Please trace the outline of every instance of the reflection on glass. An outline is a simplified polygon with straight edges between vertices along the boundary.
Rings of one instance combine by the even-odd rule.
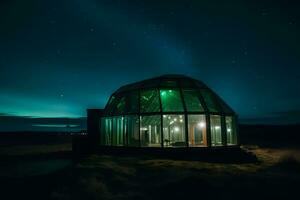
[[[200,91],[202,92],[201,93],[203,97],[209,111],[213,112],[217,112],[219,111],[218,106],[218,105],[214,96],[209,90],[205,89],[204,89]]]
[[[113,110],[114,110],[117,103],[118,103],[118,99],[114,96],[113,95],[110,99],[110,100],[105,110],[106,114],[110,115],[113,114]]]
[[[126,104],[125,100],[125,96],[121,97],[119,101],[116,105],[114,112],[114,114],[123,114],[125,110],[125,102]]]
[[[124,118],[122,117],[114,117],[113,120],[113,130],[112,139],[113,143],[111,143],[115,146],[120,146],[124,145],[124,133],[123,129],[124,131],[123,124]]]
[[[195,112],[200,111],[204,111],[204,110],[200,102],[198,94],[199,92],[195,90],[183,90],[183,94],[187,111]]]
[[[217,115],[211,115],[210,118],[211,134],[211,142],[212,146],[218,146],[222,145],[222,137],[221,120],[221,116]]]
[[[161,119],[160,115],[153,115],[151,116],[141,116],[140,119],[140,128],[141,146],[144,147],[161,147]]]
[[[126,97],[126,105],[125,112],[130,113],[137,113],[138,111],[139,100],[138,97],[138,93],[137,91],[133,91],[133,92],[128,93]]]
[[[203,146],[207,146],[206,127],[206,122],[205,115],[188,115],[188,123],[189,141],[189,146],[194,147]]]
[[[167,90],[160,90],[160,94],[162,105],[162,110],[165,112],[171,112],[178,111],[176,112],[184,111],[182,102],[179,90],[177,89],[169,89]]]
[[[102,118],[101,122],[102,130],[103,135],[102,133],[101,135],[101,144],[104,145],[111,145],[111,141],[112,129],[112,119],[110,118]]]
[[[226,133],[227,141],[227,145],[233,145],[237,144],[236,131],[234,127],[235,127],[233,117],[230,116],[226,116]]]
[[[167,147],[181,147],[186,146],[185,135],[185,124],[184,115],[163,115],[163,130],[164,146]]]
[[[128,146],[137,147],[139,146],[139,120],[138,116],[128,116],[124,118],[125,130],[125,134],[127,137],[127,144]]]
[[[140,112],[159,112],[160,110],[159,98],[158,94],[158,90],[142,90],[140,96],[140,103],[141,109],[140,107]]]

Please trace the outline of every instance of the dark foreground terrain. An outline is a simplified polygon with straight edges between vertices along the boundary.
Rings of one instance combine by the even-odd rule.
[[[48,135],[44,137],[40,136],[36,137],[31,135],[0,136],[0,199],[57,199],[61,200],[74,199],[181,199],[191,198],[198,199],[204,198],[217,199],[278,199],[294,198],[298,196],[300,181],[300,161],[299,132],[297,127],[287,128],[259,126],[242,126],[240,130],[243,144],[242,149],[257,156],[257,160],[241,163],[237,160],[228,162],[213,162],[201,161],[201,159],[189,160],[182,158],[178,159],[158,158],[146,156],[89,155],[78,160],[72,160],[71,145],[71,137],[64,135]],[[290,131],[285,135],[292,136],[292,140],[281,136],[282,131]]]

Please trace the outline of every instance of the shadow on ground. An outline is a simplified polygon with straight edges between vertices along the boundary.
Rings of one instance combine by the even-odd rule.
[[[59,200],[78,199],[94,200],[99,199],[173,199],[196,198],[224,199],[285,198],[287,194],[291,195],[296,194],[300,183],[299,149],[265,149],[257,147],[244,147],[243,153],[251,152],[257,156],[257,161],[253,162],[210,162],[206,160],[186,158],[176,159],[163,156],[159,157],[147,155],[140,156],[132,155],[100,154],[87,155],[74,162],[69,151],[54,152],[30,155],[18,155],[4,156],[0,164],[1,191],[1,199],[55,199]]]

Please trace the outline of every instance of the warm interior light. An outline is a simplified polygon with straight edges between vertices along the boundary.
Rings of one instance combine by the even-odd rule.
[[[200,128],[204,128],[205,126],[205,122],[202,121],[198,123],[198,125]]]
[[[179,127],[174,127],[174,131],[177,132],[179,132]]]

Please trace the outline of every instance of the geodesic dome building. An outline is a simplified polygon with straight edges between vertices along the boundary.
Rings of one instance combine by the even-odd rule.
[[[101,119],[100,143],[104,146],[152,147],[180,147],[184,148],[189,147],[202,147],[235,146],[239,146],[237,131],[237,117],[235,113],[224,101],[202,82],[186,76],[180,75],[166,75],[126,85],[120,88],[112,94],[103,112]]]

